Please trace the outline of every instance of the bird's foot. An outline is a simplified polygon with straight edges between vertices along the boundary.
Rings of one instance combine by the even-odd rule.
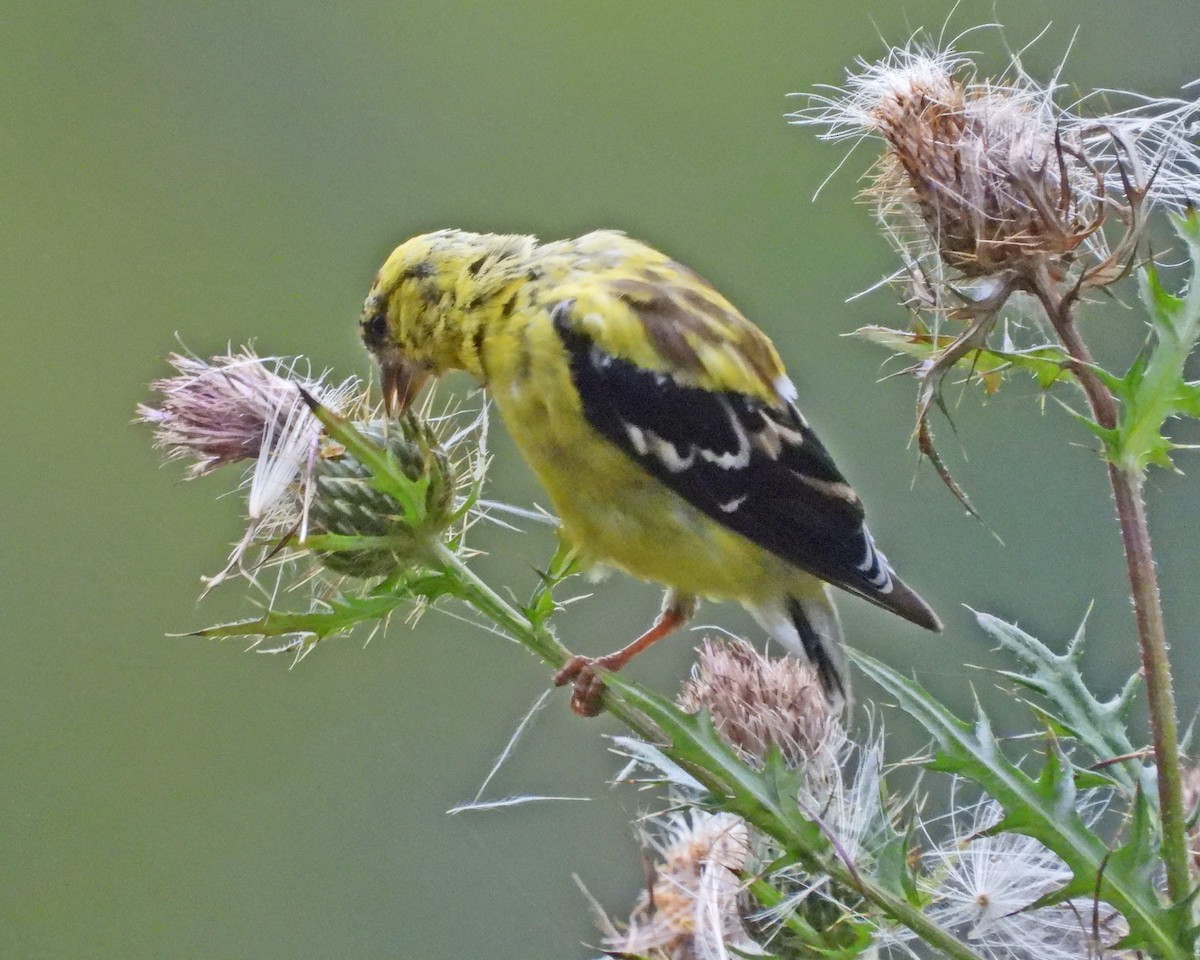
[[[636,655],[663,637],[673,632],[689,620],[695,612],[697,602],[695,597],[669,590],[665,597],[662,611],[650,629],[624,648],[597,659],[575,654],[554,676],[555,686],[562,686],[573,681],[574,687],[570,704],[572,711],[583,717],[594,717],[601,711],[604,682],[596,673],[597,669],[617,672]]]
[[[572,711],[582,717],[594,717],[601,711],[603,694],[605,687],[604,682],[596,672],[597,668],[606,669],[619,669],[620,663],[613,663],[611,657],[593,658],[575,654],[567,662],[553,677],[555,686],[563,686],[569,683],[574,683],[570,704]]]

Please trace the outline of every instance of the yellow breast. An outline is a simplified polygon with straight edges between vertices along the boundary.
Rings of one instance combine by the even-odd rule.
[[[568,537],[587,561],[615,566],[636,577],[706,597],[745,600],[764,599],[778,594],[780,582],[808,576],[706,516],[631,461],[628,456],[591,428],[584,419],[558,339],[544,315],[534,315],[490,341],[485,361],[489,391],[512,437],[549,494]]]

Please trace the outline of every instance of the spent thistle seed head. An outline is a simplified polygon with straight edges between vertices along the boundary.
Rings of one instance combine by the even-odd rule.
[[[788,766],[796,769],[818,754],[839,723],[831,712],[814,668],[792,657],[768,658],[743,639],[721,640],[709,638],[699,648],[697,661],[676,700],[680,707],[690,713],[707,710],[719,735],[750,763],[761,768],[770,749],[778,748]]]
[[[881,139],[885,146],[865,195],[903,258],[914,289],[954,293],[956,301],[980,299],[991,305],[1046,278],[1081,290],[1109,285],[1127,272],[1145,228],[1147,212],[1154,204],[1180,210],[1196,192],[1200,153],[1193,140],[1200,111],[1198,102],[1104,94],[1136,101],[1128,110],[1087,114],[1083,108],[1101,103],[1098,94],[1061,106],[1057,75],[1045,84],[1031,78],[1016,55],[999,80],[980,79],[969,56],[913,41],[873,63],[860,60],[842,88],[809,97],[809,105],[790,117],[795,124],[817,127],[826,141]],[[946,281],[944,267],[954,282],[980,283],[972,298]]]
[[[194,460],[185,475],[189,479],[208,474],[220,467],[246,461],[259,461],[267,450],[279,451],[286,436],[301,455],[316,442],[320,425],[304,407],[297,386],[302,386],[329,408],[342,412],[360,388],[355,377],[335,386],[298,371],[298,361],[258,357],[249,346],[237,351],[217,356],[208,361],[174,352],[166,358],[178,374],[152,382],[151,389],[161,395],[160,405],[138,404],[136,420],[154,425],[154,447],[166,450],[166,460]]]
[[[740,874],[750,861],[748,828],[740,818],[726,813],[711,814],[699,810],[667,815],[656,824],[658,836],[648,835],[645,842],[653,861],[647,888],[641,895],[624,933],[606,938],[609,950],[616,954],[642,956],[656,960],[710,960],[763,952],[744,929],[741,906],[742,896]]]
[[[1073,877],[1070,869],[1057,855],[1029,836],[995,829],[1003,817],[1002,807],[991,798],[960,805],[956,780],[947,816],[922,825],[928,843],[920,885],[930,897],[929,913],[939,924],[959,934],[986,958],[1028,958],[1032,960],[1073,960],[1099,955],[1101,943],[1115,943],[1126,931],[1122,917],[1103,905],[1098,912],[1092,899],[1081,898],[1034,908],[1040,898],[1064,886]],[[1104,808],[1084,798],[1080,812],[1087,820],[1094,820]],[[947,836],[934,837],[940,825],[948,825]]]

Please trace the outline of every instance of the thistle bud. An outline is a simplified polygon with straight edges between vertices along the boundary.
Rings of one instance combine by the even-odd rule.
[[[402,504],[373,484],[371,471],[351,454],[339,448],[323,453],[313,469],[309,519],[311,532],[352,538],[360,544],[349,543],[346,549],[315,551],[323,566],[336,573],[365,578],[383,576],[419,557],[427,545],[440,539],[453,517],[456,480],[450,461],[429,428],[410,418],[389,426],[373,422],[358,430],[365,438],[380,445],[419,493],[423,485],[418,518],[409,518]]]

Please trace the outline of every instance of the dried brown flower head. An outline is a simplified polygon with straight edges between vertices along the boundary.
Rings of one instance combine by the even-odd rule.
[[[1041,260],[1064,264],[1099,225],[1096,205],[1081,179],[1078,161],[1059,139],[1057,129],[1043,124],[1030,105],[1006,90],[970,90],[956,77],[933,74],[885,94],[873,111],[875,123],[891,148],[880,161],[871,193],[894,221],[911,212],[934,241],[943,260],[967,277],[1027,273]]]
[[[879,138],[887,144],[866,194],[905,260],[905,273],[920,273],[920,285],[942,280],[938,262],[958,281],[990,280],[967,296],[994,302],[1045,277],[1083,289],[1111,284],[1127,271],[1153,204],[1180,210],[1196,193],[1200,154],[1192,141],[1200,111],[1197,102],[1110,94],[1135,101],[1130,109],[1086,115],[1083,108],[1099,100],[1095,96],[1060,106],[1058,75],[1045,85],[1028,76],[1017,56],[998,80],[980,80],[970,59],[950,49],[925,48],[915,41],[871,64],[861,60],[843,88],[809,98],[809,106],[791,116],[794,123],[819,127],[827,140]]]
[[[788,766],[798,767],[817,754],[838,721],[832,715],[815,670],[810,665],[792,657],[773,659],[761,654],[747,641],[706,639],[700,649],[696,664],[676,700],[682,709],[689,712],[708,711],[719,734],[748,761],[760,767],[771,748],[778,748]]]

